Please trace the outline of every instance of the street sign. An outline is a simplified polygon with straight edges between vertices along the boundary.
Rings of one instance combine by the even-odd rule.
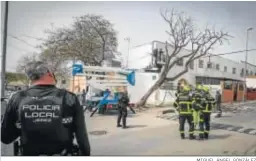
[[[80,74],[83,73],[83,65],[81,64],[73,64],[72,69],[72,75],[75,76],[76,74]]]

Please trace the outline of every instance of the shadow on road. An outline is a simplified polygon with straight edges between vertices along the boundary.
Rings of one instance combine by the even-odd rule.
[[[218,135],[214,134],[210,134],[209,137],[210,140],[219,139],[226,139],[230,137],[231,135],[230,134],[226,134],[220,135],[222,134]]]
[[[234,117],[231,115],[223,115],[220,117],[215,117],[216,119],[227,118]]]
[[[118,111],[116,110],[111,110],[107,111],[103,114],[99,114],[99,116],[118,116]],[[131,112],[133,111],[128,111],[128,115],[126,116],[129,118],[137,116]]]
[[[147,127],[147,125],[128,125],[128,128],[142,128]]]

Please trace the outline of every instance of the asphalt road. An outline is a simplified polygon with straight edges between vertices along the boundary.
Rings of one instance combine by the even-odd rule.
[[[89,132],[96,127],[99,129],[109,129],[111,134],[97,136],[93,135],[90,135],[90,139],[92,151],[92,155],[101,156],[105,155],[112,156],[128,155],[132,156],[137,155],[256,155],[256,139],[255,135],[250,135],[233,131],[229,131],[224,129],[218,130],[218,127],[211,131],[210,139],[207,141],[200,141],[196,140],[192,141],[188,140],[180,140],[179,137],[177,121],[169,120],[170,124],[159,127],[150,128],[146,126],[134,126],[134,130],[126,129],[117,131],[114,125],[116,116],[96,117],[93,120],[86,117],[88,130]],[[255,119],[256,114],[254,110],[249,112],[241,112],[237,114],[226,115],[224,117],[212,120],[214,123],[227,124],[237,126],[242,126],[249,128],[255,128]],[[9,155],[13,155],[12,146],[2,145],[1,151],[3,156]],[[106,121],[111,123],[107,126]],[[107,128],[108,126],[112,128]]]
[[[227,124],[231,125],[240,126],[247,128],[251,128],[256,129],[256,106],[254,111],[238,113],[234,114],[227,115],[220,118],[214,120],[214,122],[219,123]]]
[[[256,155],[256,137],[244,134],[222,130],[212,130],[209,140],[204,141],[194,140],[182,140],[179,138],[179,134],[175,125],[171,125],[169,126],[156,128],[124,133],[122,133],[106,137],[100,137],[91,140],[92,148],[92,155],[101,156],[146,156],[150,155],[160,156],[165,155],[163,156],[184,155],[182,156],[191,155]]]

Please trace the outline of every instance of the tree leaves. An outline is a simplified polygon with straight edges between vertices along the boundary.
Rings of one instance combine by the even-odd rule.
[[[18,64],[18,71],[20,72],[24,70],[26,64],[31,61],[39,60],[47,63],[52,72],[54,72],[57,77],[64,78],[71,73],[67,66],[68,62],[77,61],[82,61],[86,65],[96,65],[100,66],[103,60],[114,59],[117,48],[117,33],[114,29],[112,24],[102,16],[98,15],[90,14],[74,18],[74,22],[68,27],[56,28],[45,30],[46,35],[47,33],[47,39],[38,47],[42,50],[39,54],[35,54],[31,57],[27,55],[21,58]]]
[[[56,48],[56,53],[57,53],[66,57],[65,59],[72,60],[78,60],[82,61],[85,65],[101,65],[103,60],[110,59],[114,58],[114,52],[116,52],[117,46],[117,32],[113,29],[113,25],[109,21],[98,15],[90,14],[74,18],[74,22],[70,28],[59,28],[52,31],[48,30],[46,33],[48,34],[48,40],[43,45],[45,49]]]

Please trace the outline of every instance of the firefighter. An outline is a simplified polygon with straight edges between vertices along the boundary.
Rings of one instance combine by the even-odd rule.
[[[199,131],[196,132],[199,132],[199,138],[202,138],[203,134],[203,131],[202,126],[200,131],[200,126],[201,125],[203,124],[202,115],[200,120],[200,116],[202,107],[202,87],[201,85],[197,85],[194,91],[192,96],[193,102],[192,104],[193,108],[193,120],[194,128],[199,130]],[[199,125],[199,129],[198,128]],[[201,132],[201,136],[200,134]]]
[[[185,122],[187,119],[189,126],[189,139],[192,140],[194,139],[194,128],[192,110],[192,105],[191,107],[192,100],[190,96],[191,89],[187,86],[184,86],[182,90],[177,95],[176,101],[174,102],[174,106],[179,113],[179,124],[180,124],[179,128],[181,139],[185,139],[185,131],[184,133]]]
[[[197,92],[193,94],[193,101],[192,106],[194,111],[193,112],[193,121],[195,129],[196,129],[199,124],[199,131],[198,129],[199,136],[199,140],[203,140],[204,136],[204,130],[203,125],[204,123],[202,111],[203,110],[202,101],[203,99],[201,93]]]
[[[214,98],[213,98],[209,92],[209,88],[207,87],[203,87],[204,100],[202,106],[203,106],[202,115],[203,113],[204,127],[203,125],[204,131],[204,138],[207,139],[208,139],[209,136],[210,126],[211,113],[213,109],[214,108],[216,103]]]

